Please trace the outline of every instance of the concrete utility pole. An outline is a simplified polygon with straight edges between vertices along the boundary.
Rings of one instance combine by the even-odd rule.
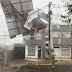
[[[48,45],[49,49],[49,58],[51,64],[51,43],[50,45],[51,38],[50,34],[51,30],[51,24],[50,26],[51,22],[51,17],[52,11],[50,10],[52,2],[49,2],[48,9],[49,7],[49,13],[48,11],[49,19],[49,26],[48,30],[49,34],[49,43],[48,41],[49,47]]]

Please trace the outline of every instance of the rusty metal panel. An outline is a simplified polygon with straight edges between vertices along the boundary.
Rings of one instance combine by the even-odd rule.
[[[14,38],[15,36],[20,34],[27,35],[33,32],[35,32],[37,21],[38,14],[38,10],[33,10],[33,7],[32,0],[0,0],[1,2],[1,4],[3,8],[3,10],[5,14],[7,23],[8,29],[10,36],[10,38]],[[41,30],[47,27],[46,24],[39,18],[42,18],[48,21],[48,19],[47,15],[40,10],[39,11],[38,26],[38,30],[37,31]],[[32,10],[34,11],[31,11]],[[35,29],[32,29],[33,28]]]
[[[24,28],[24,23],[25,23],[27,17],[29,15],[27,14],[28,13],[28,11],[31,11],[33,9],[32,0],[0,0],[1,1],[1,4],[3,8],[3,11],[4,11],[6,18],[8,29],[10,35],[10,38],[12,38],[15,37],[17,35],[22,33],[24,33],[24,34],[28,32],[28,30],[26,28]],[[29,7],[29,8],[28,7]],[[24,18],[25,17],[25,18]],[[23,18],[24,18],[24,19]]]

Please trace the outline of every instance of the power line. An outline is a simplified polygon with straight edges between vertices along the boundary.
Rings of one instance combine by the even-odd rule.
[[[62,6],[56,6],[56,4],[52,4],[54,9],[55,8],[57,7],[58,8],[66,8],[64,6],[60,7]],[[48,5],[48,4],[44,6],[39,9],[39,10],[44,9],[49,6]],[[28,13],[30,11],[25,11],[25,13]],[[4,17],[4,15],[0,15],[0,16]],[[37,11],[36,10],[36,12],[37,12]],[[33,14],[34,14],[34,13],[33,12]]]

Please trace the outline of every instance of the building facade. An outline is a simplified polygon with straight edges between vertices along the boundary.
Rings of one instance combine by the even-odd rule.
[[[54,53],[56,56],[54,57],[61,58],[72,58],[72,26],[64,25],[53,25],[51,31],[51,36],[50,34],[51,38],[51,44],[50,42],[51,46],[51,47],[54,51],[53,55]],[[48,32],[48,28],[44,29],[46,30],[40,31],[37,35],[37,39],[35,42],[35,35],[33,34],[30,35],[25,37],[25,57],[28,58],[48,58],[48,56],[45,50],[46,50],[46,47],[47,49],[49,45],[48,44],[49,36]]]
[[[56,56],[57,57],[71,58],[72,58],[72,26],[70,25],[71,26],[65,25],[58,25],[60,26],[56,25],[58,26],[54,25],[53,28],[53,36],[54,34],[53,39],[53,44]]]
[[[53,44],[53,48],[55,52],[53,53],[57,56],[54,57],[63,58],[72,58],[72,26],[70,25],[71,26],[65,25],[53,25],[52,36],[53,41],[52,39]],[[47,33],[48,30],[46,28],[45,33],[46,31],[45,37],[46,35],[45,44],[46,45],[45,48],[49,47],[48,46],[48,43],[47,45],[48,41],[48,37],[47,39],[48,33],[47,35],[48,31]]]
[[[41,32],[40,30],[37,34],[36,41],[35,40],[35,34],[33,34],[33,33],[25,37],[25,58],[44,58],[44,51],[45,47],[44,49],[45,45],[45,33],[43,29]]]

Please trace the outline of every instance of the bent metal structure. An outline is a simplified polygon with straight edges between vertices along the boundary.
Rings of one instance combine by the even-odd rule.
[[[11,38],[17,37],[15,36],[21,34],[25,35],[29,35],[31,33],[35,32],[35,31],[37,24],[37,17],[38,19],[38,24],[37,31],[41,30],[47,27],[46,23],[43,21],[43,19],[47,21],[48,21],[48,15],[44,13],[41,9],[37,10],[33,10],[33,5],[32,0],[0,0],[1,2],[2,7],[6,18],[8,29],[10,37]],[[39,11],[39,15],[38,17],[38,13]]]

